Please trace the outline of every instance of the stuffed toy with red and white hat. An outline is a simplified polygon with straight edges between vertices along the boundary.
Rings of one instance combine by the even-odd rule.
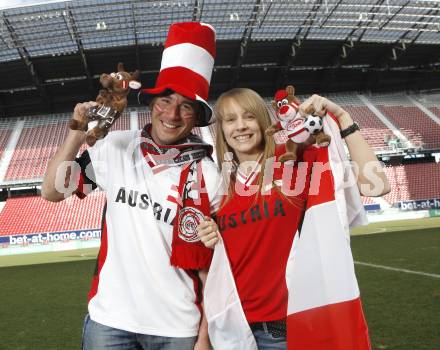
[[[278,90],[275,95],[274,100],[272,103],[278,122],[266,129],[265,133],[270,136],[281,130],[285,130],[287,134],[288,139],[286,143],[286,153],[280,156],[279,161],[283,162],[297,159],[297,151],[298,145],[307,141],[312,134],[316,143],[321,147],[329,146],[330,140],[330,136],[323,132],[323,127],[322,118],[314,115],[302,116],[298,111],[300,102],[295,95],[295,89],[291,84],[284,89]]]
[[[198,101],[202,108],[202,112],[197,122],[197,126],[202,127],[213,123],[215,119],[211,107],[207,102],[209,92],[209,88],[216,54],[215,39],[216,34],[214,28],[208,24],[197,22],[173,23],[169,29],[162,56],[160,71],[154,88],[143,89],[138,93],[139,102],[148,102],[148,97],[159,95],[168,91],[172,91],[194,101]]]
[[[130,89],[138,89],[142,86],[138,80],[140,73],[137,69],[134,73],[129,73],[125,71],[123,63],[118,63],[117,71],[109,74],[104,73],[100,77],[100,82],[104,89],[101,89],[96,99],[97,106],[90,108],[83,117],[81,121],[74,119],[70,120],[69,127],[73,130],[80,130],[87,131],[86,141],[89,146],[93,146],[98,139],[102,139],[107,135],[110,128],[120,116],[127,105],[127,99]],[[88,123],[92,121],[97,121],[96,125],[88,131]]]

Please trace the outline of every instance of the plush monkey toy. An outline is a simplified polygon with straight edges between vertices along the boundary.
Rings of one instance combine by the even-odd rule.
[[[100,91],[96,99],[98,105],[89,109],[83,119],[80,121],[73,119],[70,120],[69,127],[73,130],[78,130],[87,131],[86,141],[89,146],[93,146],[97,140],[105,137],[108,133],[109,129],[120,116],[127,105],[127,97],[131,87],[133,89],[138,89],[142,86],[137,80],[140,74],[138,70],[132,73],[126,72],[122,63],[118,63],[117,69],[117,73],[105,74],[100,75],[100,82],[103,87]],[[98,124],[88,131],[88,122],[98,120]]]
[[[287,131],[286,153],[280,156],[279,160],[283,162],[297,159],[297,151],[298,145],[308,140],[312,134],[319,146],[327,146],[330,142],[330,136],[325,134],[322,130],[322,119],[317,116],[311,115],[304,117],[298,112],[300,102],[295,95],[295,90],[293,86],[289,85],[284,89],[278,90],[275,95],[272,105],[275,111],[278,122],[272,125],[265,131],[267,135],[271,136],[278,131],[283,130]]]

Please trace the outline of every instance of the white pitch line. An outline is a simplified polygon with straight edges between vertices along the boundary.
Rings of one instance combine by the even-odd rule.
[[[440,274],[434,274],[423,272],[410,270],[401,268],[397,268],[381,265],[374,264],[363,262],[358,261],[354,261],[355,264],[359,265],[366,266],[383,269],[393,271],[402,272],[406,273],[419,275],[423,276],[436,278],[440,278]]]

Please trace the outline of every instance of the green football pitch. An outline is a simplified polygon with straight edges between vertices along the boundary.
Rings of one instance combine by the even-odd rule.
[[[351,244],[364,308],[374,349],[419,350],[440,350],[440,218],[432,218],[371,224],[367,226],[353,230]],[[80,349],[83,318],[86,312],[87,294],[95,264],[97,249],[82,250],[9,256],[0,257],[1,304],[0,311],[0,349],[64,350]]]

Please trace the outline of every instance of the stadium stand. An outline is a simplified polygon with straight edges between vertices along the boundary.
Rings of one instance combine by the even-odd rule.
[[[25,125],[11,160],[4,181],[20,181],[42,179],[48,162],[61,144],[66,136],[68,131],[67,124],[71,116],[66,114],[36,118],[27,118]],[[115,123],[112,130],[130,130],[130,119],[128,113],[124,113]],[[0,130],[0,156],[5,146],[11,131],[7,129],[5,130]],[[88,147],[85,143],[81,148],[79,154]]]
[[[427,115],[411,102],[405,95],[387,94],[381,94],[368,97],[388,119],[402,131],[415,147],[422,147],[426,149],[434,149],[440,147],[440,125],[435,122]]]
[[[433,198],[437,198],[440,194],[440,177],[438,176],[440,173],[440,163],[418,163],[414,164],[408,164],[393,166],[388,166],[384,169],[391,185],[391,192],[384,197],[385,200],[390,203],[395,203],[399,201],[428,199]]]
[[[420,96],[417,96],[417,100],[423,104],[425,106],[440,119],[440,94],[424,94]]]
[[[438,125],[440,126],[440,94],[427,94],[425,95],[419,96],[419,102],[427,108],[433,115],[432,114],[432,119],[436,120]],[[438,149],[438,145],[440,142],[437,138],[436,143],[437,144],[433,146]]]
[[[151,116],[150,112],[142,111],[138,111],[138,120],[139,128],[143,128],[146,124],[151,122]]]
[[[22,180],[39,179],[43,177],[46,167],[48,162],[64,139],[67,133],[67,125],[68,115],[61,115],[55,116],[36,118],[28,118],[26,122],[8,168],[5,178],[6,181],[11,180]]]
[[[214,159],[215,157],[215,136],[213,130],[213,125],[211,125],[207,127],[200,128],[201,136],[204,141],[205,142],[210,144],[214,146],[213,155]]]
[[[11,133],[11,129],[0,129],[0,160],[9,139],[9,137]]]
[[[94,192],[82,200],[74,196],[62,202],[56,203],[49,202],[37,196],[29,197],[19,197],[7,199],[6,204],[0,214],[0,235],[4,236],[8,235],[63,231],[100,228],[105,197],[103,192]]]
[[[0,235],[7,235],[46,232],[53,232],[99,228],[104,198],[102,191],[90,195],[82,201],[76,198],[60,203],[49,203],[36,196],[8,198],[0,215]],[[37,182],[42,180],[47,163],[67,134],[67,125],[70,114],[39,117],[28,117],[24,119],[24,124],[4,180],[3,187],[13,182],[14,186],[24,185],[31,180]],[[440,164],[431,162],[410,164],[388,165],[385,170],[392,186],[392,190],[383,200],[391,204],[401,201],[437,198],[440,193]],[[440,127],[408,98],[404,94],[396,95],[372,96],[371,100],[394,125],[403,128],[403,132],[414,142],[419,141],[426,144],[440,140]],[[341,93],[327,96],[348,111],[361,126],[361,132],[376,152],[392,151],[387,145],[385,135],[395,135],[355,93]],[[115,124],[111,130],[130,130],[130,120],[142,127],[151,120],[150,113],[143,108],[130,108],[131,115],[127,111]],[[6,119],[0,123],[0,157],[6,146],[19,119]],[[434,114],[440,115],[440,106],[434,95],[412,97]],[[214,143],[216,136],[216,126],[212,125],[206,128],[195,128],[194,132],[206,142]],[[378,199],[363,197],[364,206],[379,204]],[[285,141],[283,133],[277,133],[275,136],[277,144]],[[80,152],[88,147],[84,144]],[[32,215],[23,215],[23,213],[32,213]]]
[[[360,125],[362,134],[371,147],[376,151],[388,150],[388,145],[385,140],[384,135],[392,135],[392,131],[361,101],[357,95],[353,94],[333,94],[329,96],[329,98],[346,110],[359,125]]]
[[[202,134],[201,129],[202,128],[197,127],[193,128],[193,132],[192,130],[193,133],[201,138],[202,138]]]
[[[215,124],[211,124],[208,128],[214,142],[215,142],[216,138],[216,128]]]
[[[431,106],[433,107],[430,107],[430,109],[436,116],[440,118],[440,107],[435,106]]]
[[[130,130],[130,118],[129,113],[125,112],[124,112],[121,117],[117,119],[111,129],[111,130],[115,131],[116,130]]]

